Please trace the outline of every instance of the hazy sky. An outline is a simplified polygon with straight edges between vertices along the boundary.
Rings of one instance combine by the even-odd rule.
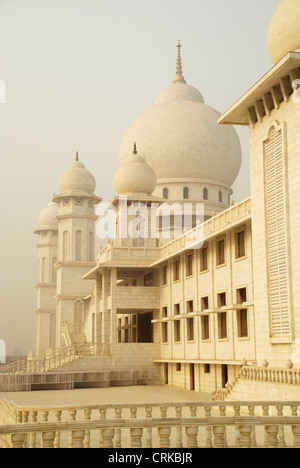
[[[37,236],[32,233],[38,226],[38,214],[58,191],[58,178],[74,159],[77,149],[81,159],[97,180],[96,194],[108,202],[114,195],[113,176],[119,165],[119,146],[126,128],[137,115],[153,104],[157,94],[172,81],[176,70],[177,40],[181,40],[184,78],[203,94],[206,103],[223,112],[253,85],[272,65],[268,55],[266,41],[268,24],[280,0],[30,0],[0,0],[0,79],[5,80],[7,89],[6,104],[0,104],[0,209],[1,213],[0,234],[0,337],[6,341],[8,353],[15,352],[17,348],[25,353],[35,347],[35,320],[37,269]],[[243,148],[243,165],[239,176],[233,187],[235,202],[250,195],[249,179],[248,128],[237,128]]]

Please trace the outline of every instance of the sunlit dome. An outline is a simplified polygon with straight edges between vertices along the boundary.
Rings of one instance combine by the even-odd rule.
[[[96,186],[96,182],[94,177],[85,167],[83,163],[79,161],[78,152],[76,155],[76,159],[70,166],[61,176],[59,180],[59,189],[62,194],[78,192],[86,192],[91,194],[94,193]]]
[[[155,105],[142,112],[132,123],[126,131],[123,137],[120,148],[120,160],[122,165],[125,161],[134,141],[138,141],[140,155],[147,158],[147,162],[156,174],[157,182],[179,180],[198,182],[210,181],[231,187],[239,172],[241,164],[241,146],[236,130],[231,126],[218,125],[217,121],[220,115],[216,110],[205,104],[201,93],[191,86],[187,85],[182,74],[180,50],[180,44],[178,44],[178,54],[176,75],[172,84],[159,93]]]
[[[290,52],[295,51],[300,51],[300,0],[281,0],[281,1],[274,14],[271,21],[268,32],[268,37],[267,41],[269,54],[274,65],[276,64]]]
[[[118,194],[142,194],[151,195],[155,189],[157,180],[156,181],[156,176],[153,170],[146,162],[144,158],[137,154],[136,145],[134,145],[134,151],[126,158],[124,162],[114,175],[114,186]]]
[[[57,227],[58,222],[56,218],[58,214],[59,209],[59,205],[58,204],[54,202],[50,202],[40,213],[39,218],[39,223],[41,228],[52,227]]]

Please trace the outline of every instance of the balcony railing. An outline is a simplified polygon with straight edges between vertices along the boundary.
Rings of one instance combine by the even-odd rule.
[[[269,382],[275,384],[280,384],[296,386],[300,386],[300,369],[294,369],[274,368],[251,366],[243,366],[233,381],[229,383],[227,383],[226,388],[219,389],[213,397],[213,400],[220,401],[224,401],[230,398],[230,394],[231,390],[233,390],[240,380],[246,380],[256,382]]]
[[[136,448],[189,448],[206,447],[225,448],[229,447],[238,448],[267,447],[278,448],[291,447],[300,448],[300,418],[297,413],[300,402],[202,402],[146,404],[130,405],[72,406],[45,409],[47,408],[19,407],[2,399],[0,406],[0,424],[0,446],[11,448],[90,448],[98,447],[109,448],[131,447]]]
[[[82,357],[95,355],[100,356],[105,356],[111,353],[110,344],[103,344],[85,343],[77,346],[73,346],[62,349],[53,350],[51,354],[43,358],[23,359],[24,360],[19,359],[15,362],[9,365],[0,368],[0,374],[15,374],[48,372],[68,364]]]

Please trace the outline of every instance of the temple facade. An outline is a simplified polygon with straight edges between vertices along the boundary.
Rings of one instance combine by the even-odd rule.
[[[120,149],[120,166],[113,179],[116,195],[108,205],[95,195],[96,180],[76,155],[76,159],[59,179],[60,192],[40,214],[38,233],[39,276],[37,286],[37,310],[36,357],[48,356],[60,349],[90,345],[99,370],[137,370],[144,372],[149,382],[158,382],[204,392],[213,392],[234,380],[242,366],[300,369],[300,288],[299,187],[300,173],[300,0],[282,0],[271,21],[268,36],[268,48],[274,66],[223,115],[205,103],[201,93],[185,81],[182,70],[181,47],[179,42],[175,79],[158,96],[154,104],[135,119],[124,134]],[[234,125],[249,125],[251,196],[235,205],[232,197],[232,186],[240,170],[242,153]],[[95,254],[95,237],[107,237],[106,245]]]

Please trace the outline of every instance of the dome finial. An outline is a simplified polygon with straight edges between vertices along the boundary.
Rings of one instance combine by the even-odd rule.
[[[182,74],[182,70],[181,51],[181,45],[179,40],[178,43],[177,47],[178,49],[177,60],[176,75],[173,81],[173,83],[186,83],[186,82]]]
[[[77,150],[76,155],[75,161],[79,161],[79,154]]]
[[[134,142],[134,145],[133,154],[137,154],[137,149],[136,142]]]

